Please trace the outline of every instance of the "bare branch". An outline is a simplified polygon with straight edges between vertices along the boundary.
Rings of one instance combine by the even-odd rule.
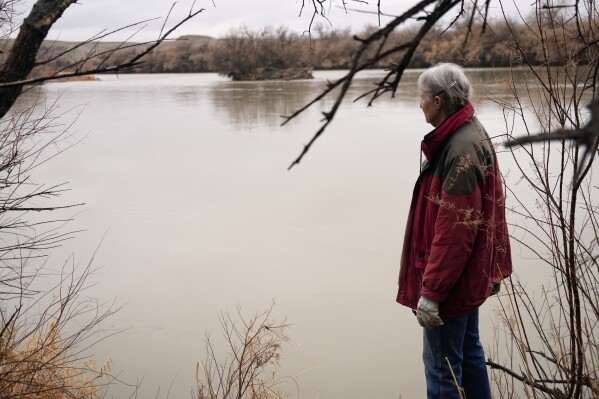
[[[519,374],[513,371],[508,368],[494,362],[488,359],[486,363],[491,369],[497,369],[502,371],[519,381],[533,388],[545,393],[549,394],[553,397],[557,399],[566,399],[565,393],[558,389],[551,389],[547,387],[529,379],[525,374]]]
[[[383,28],[376,31],[366,38],[359,40],[360,44],[355,51],[347,74],[333,83],[329,83],[324,91],[303,107],[284,119],[283,125],[295,118],[311,106],[332,92],[337,86],[342,87],[329,111],[323,112],[323,124],[304,147],[300,154],[291,164],[288,169],[300,163],[316,140],[322,135],[334,118],[356,74],[361,71],[373,65],[379,60],[401,51],[406,51],[399,64],[384,77],[378,84],[378,88],[374,91],[371,102],[386,92],[395,93],[403,72],[406,68],[421,40],[450,9],[459,4],[461,0],[423,0],[395,19]],[[411,41],[401,46],[396,46],[392,51],[382,52],[382,46],[374,57],[364,60],[362,58],[363,52],[379,40],[384,40],[400,25],[424,12],[426,7],[433,4],[437,4],[432,12],[421,18],[425,21],[422,27]]]

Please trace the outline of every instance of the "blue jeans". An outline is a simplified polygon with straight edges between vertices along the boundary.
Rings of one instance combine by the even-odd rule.
[[[463,397],[470,399],[491,399],[490,386],[486,368],[484,351],[479,339],[478,320],[478,308],[466,315],[450,319],[444,319],[444,325],[437,328],[424,328],[424,341],[423,360],[424,360],[428,399],[457,399],[461,398],[456,382],[463,388]],[[448,359],[453,371],[453,375],[449,368]]]

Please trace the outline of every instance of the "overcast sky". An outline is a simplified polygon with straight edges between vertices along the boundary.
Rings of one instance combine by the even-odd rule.
[[[308,8],[312,0],[305,0],[307,5],[299,18],[302,0],[213,0],[197,0],[193,9],[205,8],[203,12],[178,30],[174,37],[189,34],[207,35],[217,37],[225,35],[231,29],[244,25],[252,28],[284,25],[299,34],[308,27],[312,10]],[[173,4],[173,0],[81,0],[76,4],[70,6],[50,32],[49,39],[74,41],[87,39],[105,29],[115,29],[136,22],[153,18],[160,18],[160,20],[146,24],[142,31],[136,34],[132,40],[151,40],[156,38],[166,15]],[[355,33],[369,24],[374,25],[378,23],[377,16],[355,12],[346,13],[339,7],[341,0],[334,0],[328,16],[334,27],[339,29],[350,27]],[[381,6],[384,13],[398,15],[415,4],[417,0],[383,0]],[[173,22],[187,14],[192,4],[191,0],[178,0],[170,19]],[[348,6],[363,10],[376,11],[377,0],[368,0],[367,3],[348,0]],[[136,28],[113,36],[113,40],[124,40],[135,32]],[[35,0],[22,0],[20,6],[24,14],[28,12]],[[382,18],[381,24],[388,22],[390,18]],[[321,22],[327,22],[322,19],[317,19]]]

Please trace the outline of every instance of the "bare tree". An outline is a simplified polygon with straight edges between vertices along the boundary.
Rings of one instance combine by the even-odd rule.
[[[507,341],[513,343],[509,367],[490,361],[491,366],[522,382],[531,396],[554,398],[596,398],[599,394],[599,351],[597,329],[599,317],[599,249],[597,242],[599,221],[596,206],[591,200],[599,195],[597,186],[592,179],[598,138],[596,84],[599,68],[599,15],[594,0],[567,5],[557,1],[535,2],[534,16],[527,25],[543,50],[544,62],[538,66],[530,65],[520,39],[514,34],[507,43],[514,55],[513,69],[525,77],[517,85],[513,76],[507,81],[515,100],[502,103],[506,117],[506,131],[510,137],[521,136],[509,143],[515,164],[532,197],[518,195],[511,187],[514,218],[513,237],[549,268],[551,278],[540,294],[532,292],[515,280],[502,304],[507,325]],[[507,393],[505,384],[498,388]],[[514,128],[514,121],[519,121],[518,128]],[[591,103],[590,111],[584,106]]]
[[[592,199],[598,197],[599,186],[590,179],[597,168],[595,162],[599,137],[599,104],[596,87],[599,70],[599,14],[594,0],[577,0],[570,3],[538,0],[533,2],[534,12],[532,19],[521,16],[535,47],[542,52],[540,65],[533,65],[523,38],[515,32],[507,15],[503,14],[509,35],[500,41],[511,54],[512,72],[506,83],[513,89],[514,101],[501,103],[505,111],[507,142],[522,181],[527,184],[529,199],[517,194],[508,180],[507,192],[511,193],[513,225],[512,237],[548,267],[552,282],[539,293],[532,292],[517,281],[506,281],[507,293],[502,296],[500,315],[505,322],[497,331],[506,331],[497,354],[501,360],[488,360],[493,370],[499,397],[568,398],[599,398],[599,350],[597,333],[599,325],[599,222],[597,208]],[[361,95],[370,97],[369,106],[384,93],[395,94],[403,73],[423,37],[439,24],[450,26],[462,17],[467,19],[468,33],[465,46],[477,20],[483,31],[491,26],[486,23],[491,1],[423,0],[365,38],[355,37],[356,45],[349,71],[341,78],[328,84],[318,96],[285,119],[285,124],[328,95],[335,96],[333,104],[323,115],[323,123],[290,168],[298,164],[333,120],[356,74],[384,58],[395,57],[396,63],[377,84],[374,89]],[[412,20],[421,22],[412,38],[390,48],[384,46],[392,31]],[[311,4],[315,15],[326,15],[327,1],[302,2],[302,7]],[[523,87],[517,81],[523,73]],[[503,1],[496,1],[503,11]],[[473,4],[467,13],[466,3]],[[382,6],[378,1],[378,14]]]
[[[128,44],[124,42],[119,46],[101,52],[92,51],[64,68],[64,73],[55,73],[49,76],[43,76],[35,78],[28,78],[33,69],[49,62],[68,55],[85,44],[108,37],[116,32],[112,31],[95,36],[47,59],[38,60],[38,52],[50,29],[68,7],[75,4],[77,0],[38,0],[34,5],[20,27],[18,35],[10,49],[8,57],[0,69],[0,118],[4,116],[16,100],[24,85],[36,83],[54,79],[92,74],[123,71],[140,66],[143,58],[169,37],[179,27],[205,10],[194,8],[193,4],[187,16],[175,23],[172,27],[165,29],[168,19],[167,15],[158,39],[152,42]],[[127,59],[116,64],[111,64],[111,57],[115,56],[120,48],[132,46],[137,47],[139,51]],[[100,60],[99,65],[92,67],[87,67],[91,60]],[[128,26],[138,25],[147,21],[141,21]]]
[[[307,54],[308,48],[304,45],[304,41],[284,27],[277,28],[267,27],[255,31],[246,27],[230,31],[224,38],[220,39],[213,52],[214,62],[220,75],[224,75],[236,80],[292,79],[306,78],[311,77]]]
[[[289,169],[299,163],[314,143],[324,132],[333,120],[357,73],[374,66],[382,60],[395,59],[394,65],[378,83],[374,89],[362,94],[359,98],[370,97],[369,106],[373,104],[376,99],[387,93],[394,95],[404,72],[423,38],[435,27],[442,23],[443,18],[449,15],[452,10],[458,8],[457,12],[448,23],[448,27],[461,17],[469,17],[468,31],[470,32],[475,16],[481,12],[476,3],[468,15],[465,10],[465,0],[422,0],[401,15],[394,18],[386,26],[374,31],[364,38],[354,37],[357,44],[347,73],[339,79],[328,84],[321,94],[289,116],[285,117],[284,125],[301,114],[307,109],[329,95],[334,96],[335,100],[328,111],[323,112],[323,123],[295,160],[290,164]],[[393,33],[399,28],[405,26],[414,20],[422,22],[416,32],[404,41],[397,43],[390,47],[386,46]],[[313,7],[314,16],[320,15],[326,18],[327,0],[309,2]],[[488,6],[491,0],[484,0],[484,11],[480,16],[486,23]],[[308,2],[302,1],[302,9]],[[381,2],[377,2],[380,14]]]
[[[489,7],[493,2],[503,8],[502,0],[422,0],[401,15],[393,18],[388,24],[364,37],[355,36],[356,45],[348,73],[336,81],[330,82],[322,92],[311,101],[285,118],[284,125],[327,96],[334,96],[335,100],[328,111],[323,112],[323,123],[288,169],[300,163],[311,147],[333,120],[356,74],[361,71],[372,67],[384,60],[394,59],[394,65],[378,83],[374,89],[361,95],[358,99],[364,97],[370,97],[369,106],[373,105],[376,99],[387,93],[394,96],[405,70],[424,37],[435,28],[445,24],[442,34],[458,20],[466,19],[467,32],[463,43],[464,47],[468,45],[468,40],[473,36],[476,22],[480,22],[481,34],[485,33],[488,27]],[[312,9],[312,18],[307,31],[310,33],[315,19],[319,16],[330,22],[327,16],[333,0],[306,1],[302,0],[300,15],[307,6]],[[390,47],[386,46],[395,31],[413,21],[420,21],[420,26],[412,36]],[[598,131],[589,127],[577,132],[571,132],[572,138],[578,140],[589,149],[587,156],[593,153],[593,142],[597,148],[596,135],[588,131]],[[380,15],[390,16],[381,12],[381,1],[376,1],[380,25]],[[596,45],[595,40],[585,41],[586,50]],[[540,137],[523,139],[536,141],[549,139],[553,137],[538,136]],[[346,11],[348,3],[363,3],[358,0],[341,2]],[[576,1],[576,8],[580,8],[580,1]],[[542,1],[535,1],[533,4],[540,5]],[[505,17],[505,21],[509,23],[509,18]],[[363,12],[355,9],[350,11]],[[595,85],[595,82],[586,83]]]
[[[22,23],[16,22],[15,1],[0,1],[0,43],[3,47],[0,68],[0,398],[101,398],[105,388],[118,380],[112,373],[110,361],[99,366],[89,359],[86,350],[101,338],[97,325],[116,310],[114,305],[87,298],[85,294],[93,268],[93,258],[88,262],[80,263],[71,258],[61,266],[48,267],[48,250],[60,245],[76,233],[65,228],[68,220],[52,216],[51,212],[78,204],[60,205],[55,202],[66,186],[48,186],[32,181],[31,172],[72,144],[69,127],[60,125],[54,104],[27,107],[15,106],[20,94],[32,85],[58,78],[127,70],[141,66],[144,57],[169,37],[174,30],[203,11],[192,6],[187,16],[167,27],[168,15],[158,39],[151,43],[125,44],[101,51],[92,41],[106,38],[116,31],[101,34],[62,51],[40,55],[40,49],[51,27],[76,0],[38,0]],[[49,61],[65,59],[63,70],[48,72],[42,69]],[[132,47],[137,50],[126,60],[115,61],[119,48]],[[75,53],[86,46],[92,48],[80,56]],[[18,30],[15,40],[9,37]]]

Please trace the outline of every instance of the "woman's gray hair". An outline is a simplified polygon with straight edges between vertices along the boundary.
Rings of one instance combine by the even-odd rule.
[[[418,87],[421,93],[432,98],[439,95],[444,95],[447,111],[452,113],[465,106],[472,96],[472,90],[471,83],[461,67],[452,63],[440,63],[431,67],[421,74],[418,79]]]

